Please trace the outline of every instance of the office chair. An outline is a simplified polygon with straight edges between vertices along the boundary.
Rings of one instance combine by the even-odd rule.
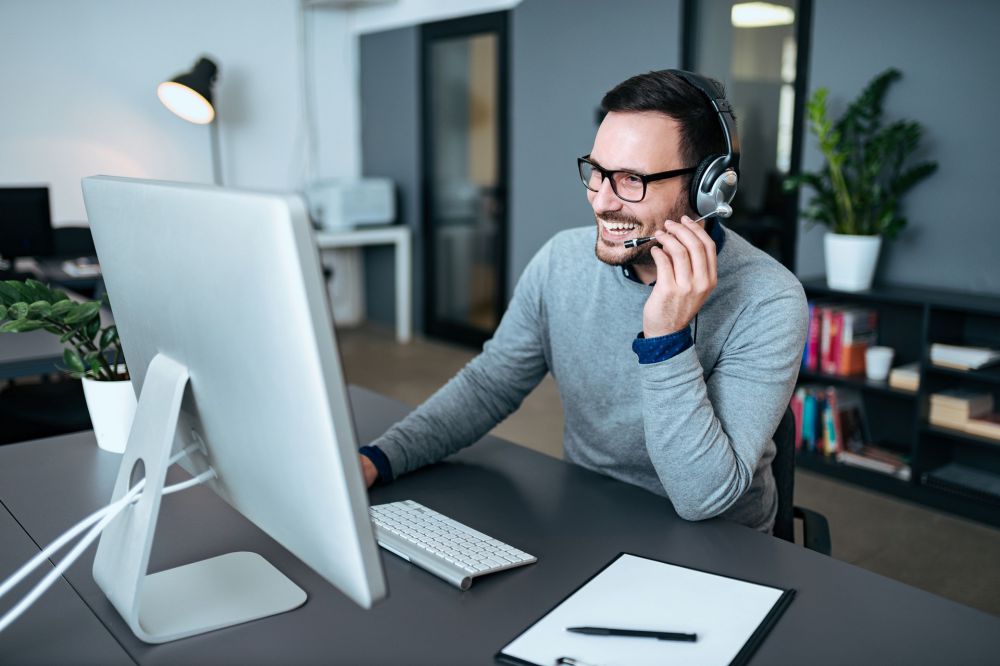
[[[789,407],[783,416],[773,437],[776,447],[776,455],[772,462],[772,472],[775,480],[778,496],[778,508],[773,533],[778,538],[794,543],[794,527],[796,518],[803,521],[803,546],[826,555],[831,555],[831,538],[828,522],[824,516],[814,511],[800,507],[794,506],[795,438],[795,418]]]

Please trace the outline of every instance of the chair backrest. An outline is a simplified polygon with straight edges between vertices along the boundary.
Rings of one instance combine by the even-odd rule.
[[[773,534],[777,537],[794,543],[794,488],[795,454],[794,448],[795,432],[795,420],[792,410],[788,408],[782,418],[772,438],[776,446],[776,454],[772,462],[772,471],[777,489],[778,505]]]

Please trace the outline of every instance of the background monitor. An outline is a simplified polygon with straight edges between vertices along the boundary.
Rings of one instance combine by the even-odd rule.
[[[22,257],[44,256],[52,253],[53,239],[49,201],[48,187],[0,187],[0,257],[7,259]]]
[[[144,463],[147,485],[132,517],[118,518],[102,536],[95,562],[95,579],[141,639],[157,643],[225,625],[213,620],[178,630],[176,624],[185,621],[173,608],[180,598],[202,616],[205,604],[218,602],[200,588],[206,576],[180,573],[169,585],[150,584],[160,573],[145,577],[151,536],[133,530],[151,488],[163,483],[165,457],[192,443],[202,442],[207,455],[190,457],[186,466],[193,474],[210,465],[218,477],[207,483],[216,493],[361,606],[368,607],[386,595],[386,590],[359,462],[358,449],[317,250],[305,208],[299,197],[195,185],[94,176],[83,180],[84,199],[111,303],[139,403],[115,493],[117,497],[140,459]],[[148,597],[157,586],[175,588],[167,601],[172,616],[160,625]],[[175,592],[178,584],[205,598],[196,603]],[[145,556],[132,554],[133,543],[148,538]],[[168,407],[181,390],[177,410]],[[158,504],[149,509],[155,521]]]

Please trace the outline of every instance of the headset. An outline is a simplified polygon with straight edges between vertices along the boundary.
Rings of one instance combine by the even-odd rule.
[[[729,217],[732,213],[731,203],[736,193],[739,179],[740,145],[732,109],[720,85],[700,75],[682,70],[673,69],[666,71],[680,78],[699,91],[705,96],[718,116],[722,128],[726,146],[726,155],[709,155],[700,162],[692,178],[689,199],[691,207],[702,217]]]

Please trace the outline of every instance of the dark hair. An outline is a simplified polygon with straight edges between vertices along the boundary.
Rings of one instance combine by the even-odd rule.
[[[602,119],[609,112],[632,112],[653,111],[663,113],[678,122],[681,128],[680,150],[684,163],[678,167],[691,167],[699,165],[702,160],[710,155],[726,154],[725,139],[718,115],[702,92],[681,78],[667,70],[660,70],[634,76],[619,84],[605,94],[601,101],[600,114]],[[708,79],[722,91],[723,87],[716,80]]]

